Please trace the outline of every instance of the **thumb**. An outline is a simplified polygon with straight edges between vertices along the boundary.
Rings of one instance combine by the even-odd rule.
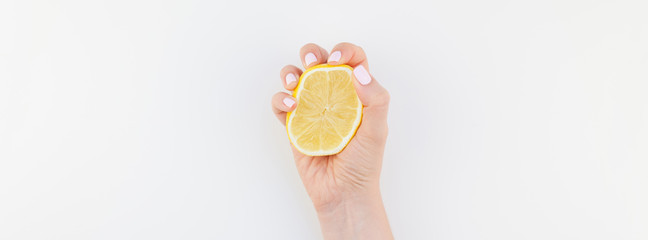
[[[371,139],[374,144],[384,144],[388,131],[387,120],[387,116],[390,98],[388,91],[377,82],[371,75],[363,64],[359,64],[353,69],[354,80],[355,78],[354,85],[359,98],[363,105],[363,115],[361,124],[357,134],[361,137],[367,137]]]

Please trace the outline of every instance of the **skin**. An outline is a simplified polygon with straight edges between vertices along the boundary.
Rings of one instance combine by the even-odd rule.
[[[356,134],[343,151],[335,155],[313,157],[302,154],[293,146],[292,151],[299,174],[317,212],[324,238],[329,239],[393,239],[381,196],[379,182],[385,144],[388,133],[387,116],[390,98],[388,92],[372,76],[369,84],[363,85],[354,76],[354,86],[363,106],[363,118]],[[337,64],[347,64],[355,69],[361,65],[370,73],[366,56],[362,48],[350,43],[339,43],[330,52],[340,51],[342,57],[337,61],[329,60],[329,53],[324,49],[310,42],[300,49],[300,58],[305,69],[322,63]],[[284,99],[288,98],[296,101],[289,93],[279,92],[273,96],[271,101],[273,112],[281,123],[285,125],[287,112],[293,111],[297,104],[290,106],[284,105]],[[280,73],[282,83],[286,90],[291,91],[297,86],[297,81],[286,84],[286,76],[292,72],[298,80],[303,71],[296,66],[288,65],[283,68]],[[305,58],[308,53],[314,54],[318,60],[307,64]]]

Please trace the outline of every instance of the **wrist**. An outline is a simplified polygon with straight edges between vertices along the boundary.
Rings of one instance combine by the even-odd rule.
[[[393,239],[379,189],[371,190],[358,194],[348,195],[342,197],[337,201],[316,208],[323,234],[325,239]]]
[[[374,205],[378,202],[382,203],[382,198],[379,187],[373,187],[371,188],[355,189],[353,190],[341,192],[337,194],[332,198],[326,200],[328,201],[320,202],[313,201],[316,212],[320,215],[329,215],[338,212],[342,209],[346,207],[350,207],[363,206]]]

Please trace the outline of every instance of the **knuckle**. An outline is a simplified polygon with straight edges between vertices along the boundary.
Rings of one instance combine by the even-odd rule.
[[[348,47],[355,46],[351,43],[347,42],[341,42],[339,43],[338,43],[336,47],[342,48],[346,48]]]
[[[301,49],[301,53],[304,54],[308,51],[310,51],[312,49],[317,49],[318,47],[319,46],[314,43],[308,43],[304,45]]]
[[[356,52],[357,52],[363,55],[363,56],[365,55],[365,51],[364,50],[361,46],[357,46],[356,44],[355,48],[356,46]]]
[[[388,91],[383,89],[383,90],[376,94],[375,98],[376,104],[381,105],[388,105],[391,97]]]
[[[275,93],[272,98],[273,101],[279,101],[282,97],[282,93],[280,92],[276,93]]]
[[[302,46],[302,49],[309,48],[309,47],[313,47],[315,44],[311,42],[312,43],[307,43]]]
[[[277,99],[276,94],[272,96],[270,100],[270,104],[273,109],[276,108],[276,103]]]
[[[301,76],[301,71],[296,66],[292,65],[285,65],[280,71],[280,78],[286,78],[284,77],[290,73],[292,73],[296,74],[297,78],[300,74]]]
[[[287,75],[288,70],[289,72],[290,66],[291,65],[287,65],[283,67],[282,67],[280,71],[280,77],[283,78],[286,73]]]

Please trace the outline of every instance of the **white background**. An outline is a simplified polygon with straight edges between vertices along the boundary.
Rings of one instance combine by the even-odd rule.
[[[317,218],[293,165],[285,130],[270,112],[270,96],[281,89],[278,70],[286,64],[299,64],[298,51],[304,43],[315,42],[328,49],[343,40],[359,44],[367,51],[373,75],[391,92],[390,130],[382,178],[384,201],[396,238],[407,239],[648,239],[648,6],[645,1],[422,1],[364,2],[338,1],[19,1],[0,1],[0,239],[321,239]]]

